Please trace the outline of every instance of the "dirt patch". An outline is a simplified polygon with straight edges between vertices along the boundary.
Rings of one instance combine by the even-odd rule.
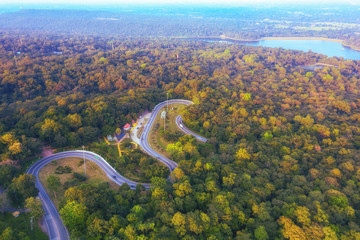
[[[54,154],[54,150],[50,147],[46,146],[48,147],[43,147],[42,150],[41,157],[45,158],[46,157],[50,156]]]
[[[19,168],[18,161],[10,160],[11,159],[7,159],[2,161],[1,160],[0,165],[9,165],[13,166],[17,168]]]

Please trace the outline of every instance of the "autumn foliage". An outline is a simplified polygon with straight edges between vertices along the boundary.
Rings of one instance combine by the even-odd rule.
[[[0,151],[2,160],[12,159],[24,164],[29,156],[36,155],[43,144],[59,147],[77,147],[87,143],[96,142],[166,99],[166,92],[172,98],[184,98],[195,102],[183,111],[184,125],[209,139],[204,144],[189,136],[177,138],[167,146],[168,154],[180,165],[169,177],[152,177],[150,190],[146,191],[139,185],[134,192],[125,185],[115,191],[106,186],[85,185],[68,188],[60,212],[74,239],[105,239],[109,238],[132,239],[357,239],[360,232],[360,188],[360,105],[359,62],[334,58],[310,52],[293,51],[276,48],[247,47],[236,44],[135,39],[131,40],[89,37],[64,38],[60,36],[32,37],[1,35],[0,41]],[[1,166],[0,179],[5,182],[10,171]],[[130,166],[135,158],[128,158],[122,165]],[[317,63],[327,64],[313,69],[307,67]],[[17,189],[22,189],[16,181],[8,184]]]

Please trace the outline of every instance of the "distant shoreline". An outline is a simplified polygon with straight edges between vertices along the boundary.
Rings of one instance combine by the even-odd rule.
[[[260,39],[257,41],[266,40],[316,40],[327,41],[343,43],[343,40],[337,39],[328,38],[314,37],[265,37]]]
[[[257,42],[260,40],[256,40],[244,39],[235,38],[227,37],[222,35],[220,36],[211,36],[197,37],[193,36],[195,37],[173,37],[171,38],[178,39],[211,39],[226,40],[230,40],[242,42]]]
[[[341,44],[345,47],[349,48],[356,51],[360,51],[360,48],[358,48],[354,46],[347,44],[344,43],[344,40],[328,38],[314,37],[265,37],[260,39],[257,41],[266,40],[317,40],[326,41],[337,42]]]
[[[197,37],[173,37],[176,39],[192,39],[190,38],[197,39],[212,39],[225,40],[229,40],[243,42],[258,42],[264,40],[317,40],[326,41],[337,42],[341,44],[345,47],[349,48],[356,51],[360,51],[360,48],[347,44],[344,43],[344,40],[330,38],[314,37],[265,37],[258,39],[252,40],[248,39],[234,38],[221,35],[222,36],[217,36]]]

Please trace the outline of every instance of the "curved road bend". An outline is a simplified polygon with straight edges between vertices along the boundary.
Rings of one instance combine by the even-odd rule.
[[[162,102],[155,106],[152,112],[148,121],[145,126],[140,139],[140,144],[143,149],[150,155],[162,162],[169,168],[171,173],[178,165],[177,164],[177,163],[154,151],[149,145],[147,139],[148,141],[148,135],[155,120],[157,115],[161,109],[163,107],[167,105],[167,103],[171,104],[178,103],[189,105],[193,104],[194,103],[188,100],[177,99],[173,99],[171,100]]]
[[[43,167],[52,161],[68,157],[76,157],[83,158],[84,154],[86,159],[92,161],[102,168],[111,180],[120,185],[126,182],[130,187],[131,189],[135,189],[138,183],[127,179],[122,176],[113,168],[99,155],[93,152],[79,150],[69,151],[58,153],[42,159],[36,162],[28,168],[27,173],[34,175],[36,178],[36,186],[39,190],[39,196],[44,206],[44,213],[45,211],[44,219],[47,226],[49,237],[50,240],[69,240],[69,235],[67,230],[63,223],[59,213],[48,195],[38,179],[38,173]],[[160,109],[167,104],[166,101],[157,105],[152,112],[148,122],[145,126],[140,140],[140,144],[147,153],[161,161],[168,166],[171,171],[177,167],[177,163],[157,153],[149,147],[147,140],[149,132]],[[187,105],[193,104],[193,102],[186,100],[177,99],[168,101],[169,104],[174,103],[181,103]],[[151,186],[148,184],[142,184],[147,190]]]
[[[47,226],[49,237],[50,240],[66,240],[70,239],[68,232],[66,228],[63,223],[59,213],[50,198],[41,184],[39,180],[38,175],[39,171],[46,165],[52,161],[68,157],[76,157],[83,158],[84,154],[86,159],[92,161],[101,167],[103,170],[111,180],[120,185],[126,182],[130,187],[131,189],[135,189],[138,183],[125,178],[121,175],[113,168],[100,156],[92,152],[79,150],[75,150],[73,151],[69,151],[58,153],[42,159],[31,166],[26,172],[33,175],[36,177],[36,181],[35,185],[39,190],[39,197],[43,203],[45,215],[44,214],[44,219]],[[149,189],[149,184],[142,184],[147,189]]]
[[[183,121],[181,115],[178,115],[176,119],[176,123],[179,129],[183,131],[185,133],[193,136],[199,140],[199,141],[206,142],[207,140],[206,138],[199,135],[193,132],[184,126]]]

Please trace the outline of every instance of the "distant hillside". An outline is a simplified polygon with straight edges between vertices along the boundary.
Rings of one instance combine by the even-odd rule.
[[[360,9],[348,7],[318,8],[299,7],[296,9],[290,8],[260,8],[240,7],[238,8],[206,8],[140,9],[132,11],[119,10],[109,11],[63,10],[24,10],[0,14],[0,30],[6,31],[39,32],[62,34],[94,34],[104,36],[141,37],[204,37],[224,35],[230,37],[244,39],[255,39],[274,36],[281,37],[323,37],[345,39],[352,37],[358,38],[360,26]]]
[[[7,30],[36,31],[43,31],[55,33],[76,34],[89,34],[110,35],[131,36],[135,37],[162,36],[172,36],[215,35],[220,35],[221,31],[221,25],[216,28],[217,21],[209,19],[205,21],[200,19],[172,16],[158,16],[138,14],[120,13],[67,10],[24,10],[16,12],[0,15],[0,29]]]

